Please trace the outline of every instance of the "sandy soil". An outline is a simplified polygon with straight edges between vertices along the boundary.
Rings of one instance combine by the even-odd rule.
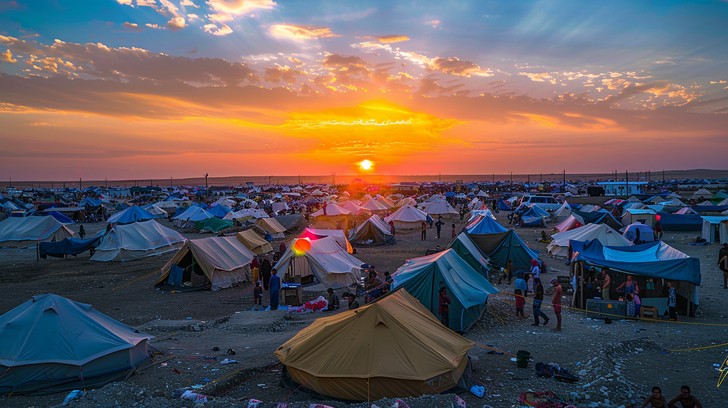
[[[290,315],[283,311],[252,311],[252,290],[250,286],[213,292],[170,293],[153,288],[161,267],[172,254],[124,263],[90,263],[87,253],[75,258],[36,261],[34,250],[0,250],[0,280],[3,294],[0,298],[0,314],[9,310],[35,295],[50,292],[89,304],[116,319],[156,336],[151,344],[157,352],[152,366],[144,368],[124,383],[107,385],[74,402],[73,406],[103,407],[108,406],[195,406],[194,402],[172,398],[176,390],[199,385],[198,391],[211,397],[206,406],[246,406],[250,397],[263,401],[263,407],[286,401],[292,407],[317,402],[333,406],[370,407],[371,403],[352,404],[315,400],[305,392],[279,387],[280,367],[272,352],[301,328],[323,314]],[[653,385],[661,386],[668,398],[677,394],[682,383],[690,385],[705,407],[722,407],[728,388],[716,386],[719,373],[716,367],[728,356],[728,346],[703,348],[728,341],[727,302],[716,260],[718,244],[699,247],[687,245],[698,233],[665,233],[664,241],[701,260],[703,281],[698,318],[681,317],[680,322],[615,321],[611,324],[586,318],[580,311],[565,311],[563,333],[552,332],[549,327],[533,327],[531,319],[517,320],[514,316],[509,284],[498,285],[504,295],[492,296],[487,314],[467,336],[479,345],[470,352],[473,363],[473,381],[486,386],[486,396],[481,399],[467,392],[459,394],[470,406],[517,407],[520,392],[553,390],[565,398],[574,398],[576,406],[627,406],[647,395]],[[445,247],[451,235],[450,228],[443,228],[442,239],[436,239],[434,229],[429,231],[427,241],[420,241],[420,231],[398,232],[396,246],[360,248],[356,256],[381,271],[394,271],[408,258],[423,255],[428,248]],[[528,369],[518,369],[511,359],[517,350],[529,350],[535,362],[556,362],[582,378],[574,385],[536,377],[532,362]],[[62,403],[66,393],[38,397],[0,396],[1,407],[45,407]],[[454,401],[454,394],[405,399],[410,407],[449,407]],[[541,229],[518,229],[518,233],[531,247],[544,252],[546,245],[536,241]],[[553,276],[568,274],[563,261],[547,259]],[[85,225],[89,234],[105,226]],[[220,364],[225,358],[238,360],[237,364]],[[379,401],[377,406],[391,406],[393,401]],[[455,219],[458,231],[464,223]],[[498,216],[505,225],[505,213]],[[191,239],[202,235],[186,234]]]

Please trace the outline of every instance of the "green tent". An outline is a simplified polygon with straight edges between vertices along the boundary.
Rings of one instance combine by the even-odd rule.
[[[512,261],[514,268],[528,270],[531,265],[531,260],[538,260],[539,255],[538,251],[531,249],[518,235],[514,230],[509,230],[505,232],[490,234],[468,234],[470,238],[484,254],[488,256],[492,264],[494,264],[500,267],[505,267],[509,258]]]
[[[208,219],[195,222],[195,228],[200,232],[210,232],[215,233],[228,228],[232,228],[233,224],[231,220],[225,220],[215,217],[213,217]]]
[[[436,316],[438,316],[439,298],[439,290],[441,286],[446,286],[452,301],[449,307],[449,328],[455,331],[464,332],[470,329],[480,318],[485,310],[488,296],[498,292],[483,275],[474,269],[451,248],[434,254],[407,260],[393,275],[393,290],[404,288]]]
[[[486,279],[490,279],[489,275],[490,271],[489,259],[477,246],[470,238],[468,234],[462,232],[453,240],[449,244],[447,248],[451,248],[475,270],[481,273]]]

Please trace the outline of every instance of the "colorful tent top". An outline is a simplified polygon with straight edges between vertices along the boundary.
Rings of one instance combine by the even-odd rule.
[[[488,256],[491,262],[499,267],[505,267],[509,258],[513,265],[516,270],[528,270],[531,265],[531,260],[538,260],[538,252],[528,247],[526,243],[522,240],[514,230],[509,230],[503,233],[485,234],[469,234],[470,239],[474,242],[483,253]]]
[[[178,249],[186,239],[179,232],[163,226],[154,220],[148,220],[131,224],[115,225],[110,232],[103,236],[102,240],[90,260],[106,262],[113,261],[124,261],[158,255]]]
[[[175,286],[201,287],[209,285],[212,290],[222,289],[240,285],[244,281],[251,281],[250,263],[256,255],[246,247],[234,236],[226,237],[211,237],[187,241],[172,258],[161,268],[161,275],[157,284],[165,283]]]
[[[488,216],[479,215],[468,224],[465,228],[466,231],[471,234],[483,234],[498,233],[507,231],[508,229],[503,226],[494,219]]]
[[[345,400],[372,401],[384,398],[404,397],[443,392],[455,386],[468,366],[467,354],[473,343],[443,326],[420,302],[404,290],[400,290],[375,302],[357,309],[318,319],[278,348],[275,353],[292,379],[306,388],[329,397]]]
[[[99,386],[111,381],[122,379],[148,358],[147,342],[152,336],[142,333],[99,312],[90,305],[76,302],[54,294],[44,294],[33,297],[0,317],[0,393],[56,392],[77,388]]]
[[[607,246],[625,246],[632,245],[632,242],[625,238],[617,231],[605,224],[590,224],[567,231],[558,233],[552,236],[553,240],[547,247],[548,252],[553,256],[564,257],[568,257],[569,241],[574,240],[583,241],[598,240]]]
[[[477,246],[470,238],[468,234],[462,232],[456,236],[456,238],[449,243],[447,247],[452,249],[475,270],[482,274],[486,279],[490,279],[490,267],[488,258]]]
[[[339,245],[333,237],[326,237],[316,240],[311,240],[307,238],[297,238],[292,241],[275,266],[282,278],[287,278],[305,282],[313,279],[313,284],[306,289],[313,291],[323,291],[329,288],[343,288],[358,284],[361,276],[363,262],[349,253]]]
[[[499,293],[480,272],[474,269],[451,248],[434,254],[407,260],[393,275],[392,289],[404,288],[434,315],[438,316],[439,298],[440,287],[445,286],[452,301],[449,308],[449,328],[455,331],[464,332],[470,329],[480,318],[486,309],[486,303],[489,295]]]
[[[140,207],[136,206],[132,206],[114,214],[107,219],[107,222],[111,224],[126,224],[158,218],[159,217],[147,211]]]
[[[353,253],[353,249],[349,241],[342,230],[328,229],[318,229],[307,227],[303,232],[298,238],[307,238],[312,241],[327,237],[331,237],[335,239],[338,244],[349,253]]]
[[[597,240],[591,241],[571,241],[575,261],[584,261],[591,266],[606,267],[625,273],[662,279],[685,281],[697,286],[701,284],[700,262],[699,258],[693,258],[670,246],[661,241],[657,241],[645,244],[631,246],[613,247],[605,246]]]
[[[274,250],[271,244],[258,234],[251,228],[237,233],[236,237],[238,240],[255,254],[260,255],[268,253],[275,251]]]
[[[59,241],[72,236],[73,232],[66,226],[51,216],[33,216],[29,217],[10,217],[0,222],[0,247],[4,247],[23,248],[40,242]]]
[[[575,229],[581,227],[585,225],[583,219],[578,215],[574,214],[570,214],[566,219],[555,225],[553,229],[559,232],[563,232]]]
[[[382,220],[379,216],[375,214],[359,225],[350,234],[350,242],[361,245],[378,245],[391,244],[395,243],[395,239],[391,231],[391,226]]]
[[[208,232],[217,233],[223,230],[233,227],[233,222],[230,220],[224,220],[217,217],[213,217],[208,219],[195,222],[195,229],[200,232]]]

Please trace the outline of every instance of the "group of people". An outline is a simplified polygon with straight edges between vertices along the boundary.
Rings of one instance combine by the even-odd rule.
[[[531,270],[527,273],[519,273],[514,283],[514,290],[516,309],[516,317],[522,319],[526,317],[524,313],[525,301],[530,290],[534,294],[534,298],[532,303],[534,320],[533,326],[540,326],[542,319],[544,327],[548,324],[550,319],[541,309],[544,298],[544,287],[540,277],[541,273],[538,261],[533,260]],[[562,319],[562,306],[561,301],[563,293],[563,288],[556,277],[549,280],[554,289],[551,301],[557,323],[553,331],[561,331]],[[529,289],[527,281],[533,276],[533,287]],[[509,259],[508,267],[511,268]]]
[[[661,388],[657,386],[654,386],[650,395],[646,397],[641,406],[643,408],[677,408],[679,403],[681,408],[702,408],[702,405],[698,399],[691,394],[691,390],[688,385],[681,386],[680,393],[668,402],[662,394]]]

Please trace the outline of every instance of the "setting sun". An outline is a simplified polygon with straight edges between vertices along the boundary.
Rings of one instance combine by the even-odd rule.
[[[373,168],[374,164],[372,161],[368,160],[364,159],[366,160],[362,160],[359,164],[360,169],[364,171],[369,171]]]

